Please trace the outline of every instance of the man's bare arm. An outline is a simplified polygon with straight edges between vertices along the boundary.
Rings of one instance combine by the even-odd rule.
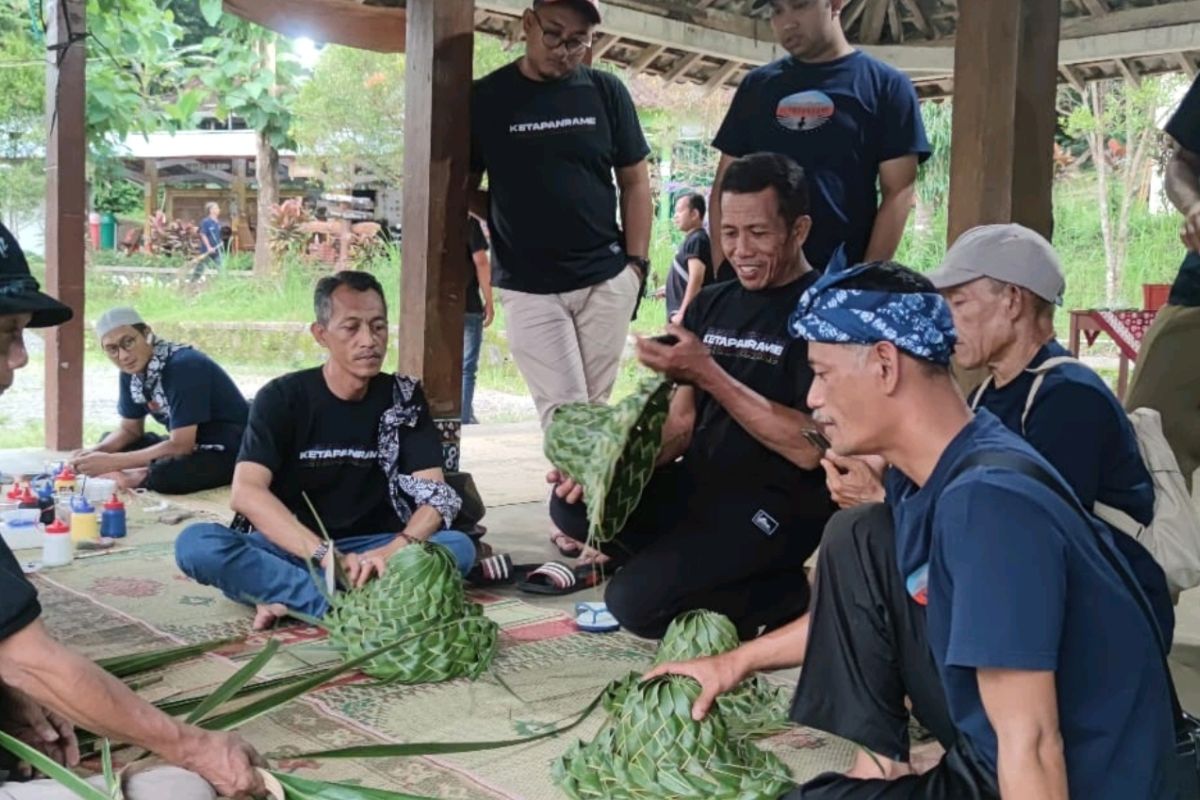
[[[653,218],[653,207],[648,164],[643,160],[632,165],[615,170],[617,183],[620,190],[620,211],[627,255],[631,257],[648,258]]]
[[[302,559],[308,560],[323,540],[318,534],[305,527],[271,491],[272,471],[260,464],[244,461],[237,464],[232,484],[231,503],[232,509],[248,518],[256,529],[274,544]]]
[[[1191,252],[1200,252],[1200,156],[1188,150],[1172,140],[1174,148],[1165,171],[1164,183],[1167,195],[1174,205],[1184,217],[1179,237]]]
[[[1055,673],[1048,671],[1030,671],[999,669],[979,669],[977,677],[981,700],[998,739],[998,774],[1001,797],[1005,800],[1024,800],[1029,797],[1044,800],[1068,800],[1068,788],[1066,767],[1058,715]]]
[[[903,236],[914,201],[918,164],[917,155],[911,155],[879,163],[881,201],[864,258],[865,262],[889,260],[893,258]]]
[[[693,388],[688,386],[677,386],[672,396],[667,418],[663,426],[662,439],[662,447],[656,460],[656,465],[659,466],[673,462],[684,454],[690,445],[695,423],[695,393]]]
[[[490,210],[490,196],[488,190],[481,189],[483,174],[479,173],[471,173],[468,177],[468,208],[469,212],[485,222],[489,220]]]

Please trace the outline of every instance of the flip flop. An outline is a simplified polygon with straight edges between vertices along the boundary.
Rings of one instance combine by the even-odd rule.
[[[603,581],[603,577],[600,570],[589,564],[572,567],[557,561],[550,561],[530,571],[516,583],[519,590],[529,593],[558,596],[573,593],[582,589],[594,587]]]
[[[466,580],[476,586],[490,586],[511,583],[515,577],[515,572],[511,556],[507,554],[499,554],[480,559],[467,574]]]
[[[601,602],[581,602],[575,605],[576,615],[576,625],[580,630],[591,633],[606,633],[620,630],[620,624],[607,609],[606,605]]]

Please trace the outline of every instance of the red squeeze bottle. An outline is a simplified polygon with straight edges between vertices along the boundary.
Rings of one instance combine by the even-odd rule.
[[[23,491],[17,500],[19,504],[19,509],[33,509],[40,508],[39,499],[31,490],[30,486],[26,484]]]

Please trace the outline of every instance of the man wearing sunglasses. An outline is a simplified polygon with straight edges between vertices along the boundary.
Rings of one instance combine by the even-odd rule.
[[[230,484],[250,407],[228,374],[203,352],[158,338],[134,308],[121,307],[109,310],[96,322],[96,332],[105,353],[120,371],[119,426],[94,447],[76,452],[72,466],[83,475],[112,477],[124,488],[143,488],[167,494],[185,494]],[[145,431],[145,419],[149,415],[169,430],[166,436]]]
[[[493,244],[492,284],[499,289],[511,351],[536,403],[544,429],[558,406],[572,402],[604,403],[613,387],[628,330],[647,273],[652,204],[646,157],[650,153],[629,92],[616,76],[583,65],[601,16],[596,0],[537,0],[522,16],[526,52],[520,59],[475,82],[472,99],[471,211],[488,222]],[[479,191],[484,172],[488,180],[487,190]]]

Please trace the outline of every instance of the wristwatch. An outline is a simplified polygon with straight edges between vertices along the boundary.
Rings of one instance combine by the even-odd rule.
[[[648,258],[633,256],[627,257],[627,264],[632,264],[642,271],[644,277],[649,274],[651,263]]]
[[[311,562],[318,565],[322,562],[330,550],[330,544],[328,541],[324,541],[316,547],[310,557]]]

